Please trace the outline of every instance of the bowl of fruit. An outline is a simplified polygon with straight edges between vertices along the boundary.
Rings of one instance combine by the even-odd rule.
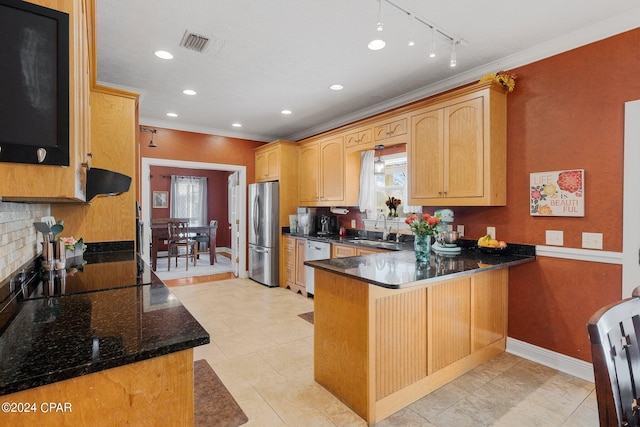
[[[490,235],[485,235],[478,239],[477,244],[478,249],[483,252],[488,253],[496,254],[501,253],[505,253],[508,249],[506,241],[499,241]]]

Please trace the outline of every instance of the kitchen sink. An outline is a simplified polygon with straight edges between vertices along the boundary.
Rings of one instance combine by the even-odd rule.
[[[398,244],[394,242],[385,241],[379,240],[373,240],[358,238],[347,240],[348,243],[356,244],[357,245],[377,248],[391,250],[401,250]]]

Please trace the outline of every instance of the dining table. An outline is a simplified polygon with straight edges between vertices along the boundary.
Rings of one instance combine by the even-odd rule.
[[[166,218],[164,219],[153,219],[150,226],[151,230],[151,248],[152,270],[156,272],[159,246],[168,238],[168,223],[176,221],[188,221],[188,218]],[[210,265],[215,265],[215,251],[216,245],[217,225],[207,224],[209,225],[189,225],[189,234],[193,236],[199,235],[200,236],[208,235],[209,239],[208,240],[210,255]]]

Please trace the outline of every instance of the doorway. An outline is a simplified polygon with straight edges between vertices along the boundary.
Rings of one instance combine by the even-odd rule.
[[[638,166],[640,159],[640,100],[625,103],[624,134],[624,179],[623,202],[623,269],[622,298],[629,298],[634,288],[640,285],[638,281],[640,274],[640,214],[640,195],[638,191],[638,184],[640,180],[640,170]]]
[[[151,198],[150,179],[150,166],[160,166],[193,169],[227,171],[235,173],[231,175],[237,176],[237,191],[235,205],[236,213],[235,213],[237,236],[231,239],[232,253],[238,255],[232,259],[233,271],[241,278],[247,278],[246,257],[246,194],[246,166],[209,163],[142,157],[141,162],[141,186],[142,214],[144,225],[144,242],[150,242],[151,236],[151,215],[150,202]],[[146,261],[150,264],[150,251],[146,251],[143,255]]]

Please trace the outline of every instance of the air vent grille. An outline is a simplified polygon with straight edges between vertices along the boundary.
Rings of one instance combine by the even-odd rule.
[[[203,52],[207,45],[208,45],[209,39],[201,35],[200,35],[187,31],[186,30],[180,43],[180,46],[192,50],[199,52]]]

